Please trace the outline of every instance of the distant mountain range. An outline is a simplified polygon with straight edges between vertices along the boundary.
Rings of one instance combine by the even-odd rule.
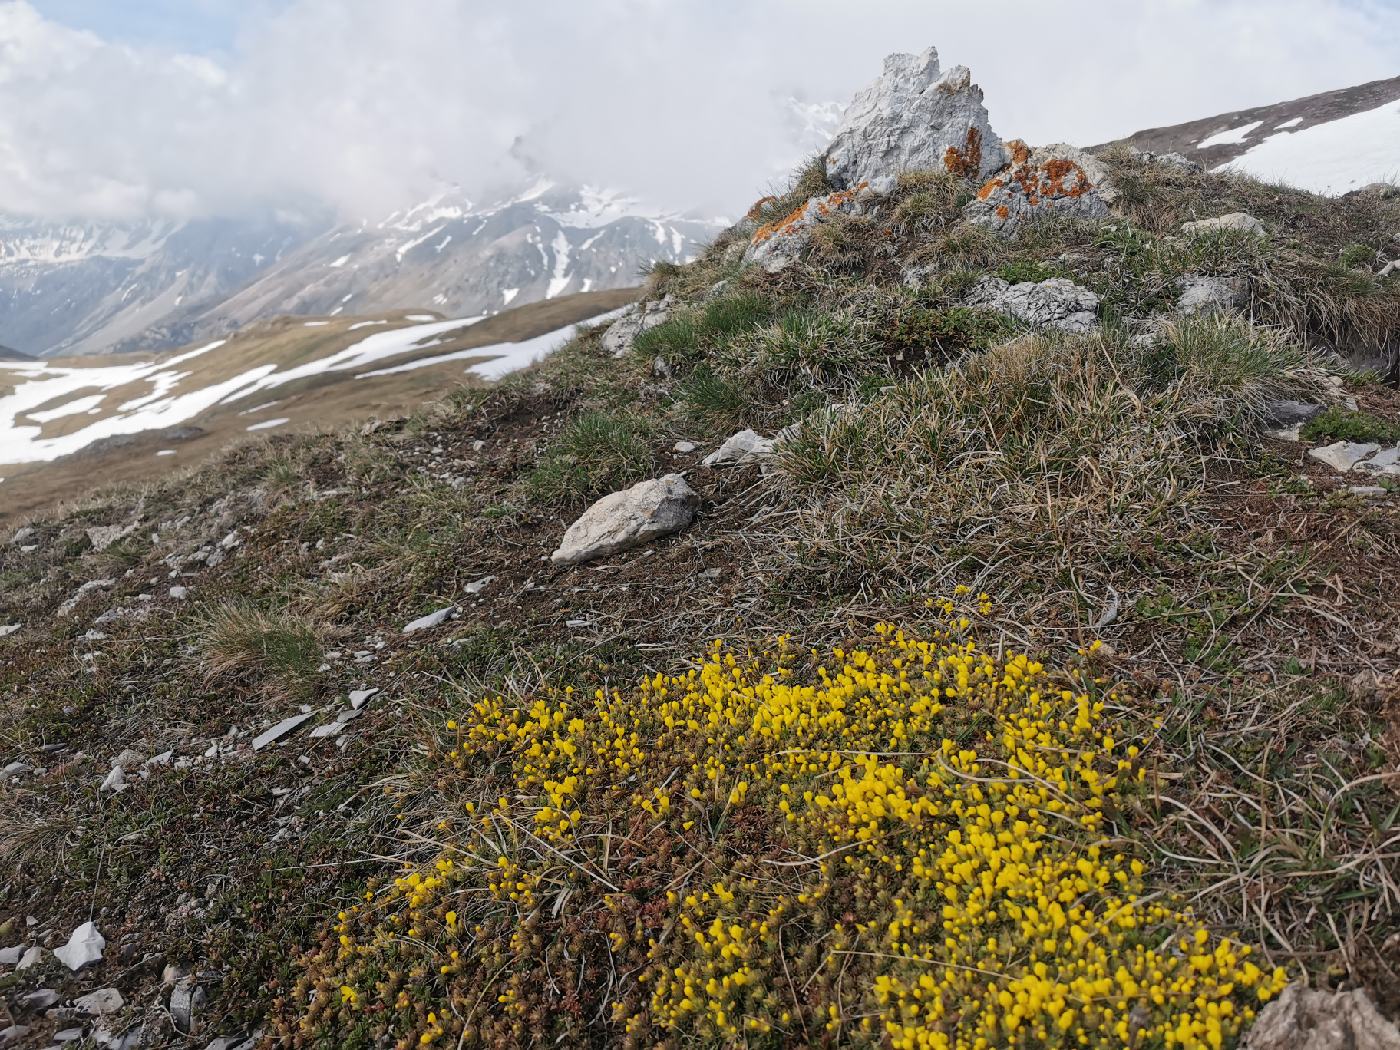
[[[1376,182],[1393,182],[1400,178],[1400,76],[1271,105],[1235,111],[1178,125],[1141,131],[1122,141],[1153,153],[1178,153],[1213,169],[1227,167],[1261,179],[1282,182],[1319,193],[1342,194]]]
[[[0,360],[31,360],[32,358],[28,355],[5,346],[0,345]]]

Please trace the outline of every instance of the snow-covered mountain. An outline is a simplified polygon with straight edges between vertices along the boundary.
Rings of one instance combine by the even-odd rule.
[[[282,314],[332,316],[418,306],[456,317],[491,315],[513,305],[575,293],[633,286],[656,260],[681,262],[692,258],[727,221],[670,214],[616,192],[558,185],[542,179],[527,190],[483,207],[453,191],[376,222],[339,227],[312,239],[258,275],[246,287],[198,319],[198,331],[180,333],[180,341],[237,328],[255,319]]]
[[[1158,153],[1177,152],[1212,169],[1228,168],[1268,181],[1281,182],[1320,194],[1339,195],[1378,182],[1400,182],[1400,76],[1272,105],[1240,110],[1175,126],[1138,132],[1123,141],[1140,149]]]
[[[101,353],[139,339],[150,327],[209,310],[324,226],[281,217],[246,220],[207,219],[181,223],[162,221],[129,224],[93,223],[78,224],[48,223],[0,217],[0,340],[40,355]]]

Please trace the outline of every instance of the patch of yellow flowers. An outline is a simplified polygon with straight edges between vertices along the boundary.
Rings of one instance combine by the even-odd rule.
[[[340,917],[337,946],[319,955],[301,994],[332,1005],[306,1014],[324,1026],[326,1008],[351,1017],[392,995],[400,1046],[558,1036],[609,1025],[616,1041],[649,1046],[673,1034],[714,1042],[848,1042],[946,1050],[991,1050],[1002,1047],[1226,1047],[1286,982],[1285,972],[1261,970],[1248,947],[1202,927],[1183,906],[1148,890],[1145,869],[1113,823],[1116,806],[1144,775],[1137,748],[1120,740],[1104,711],[1120,699],[1078,670],[1054,675],[1025,655],[982,652],[954,613],[946,628],[918,638],[882,624],[867,645],[820,654],[778,640],[773,651],[740,659],[717,643],[695,670],[581,698],[569,688],[522,706],[497,697],[478,701],[458,726],[444,760],[466,794],[450,845],[426,869],[409,871]],[[572,970],[585,973],[593,953],[608,972],[601,1019],[549,1009],[547,982],[530,974],[565,970],[543,962],[552,940],[539,934],[544,920],[570,935]],[[431,962],[414,988],[394,990],[377,978],[389,945]],[[589,998],[577,986],[563,999]]]

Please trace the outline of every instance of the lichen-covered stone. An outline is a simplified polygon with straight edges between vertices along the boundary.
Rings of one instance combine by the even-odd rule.
[[[778,273],[800,260],[810,244],[811,232],[816,225],[838,214],[853,214],[860,210],[863,202],[873,192],[868,184],[863,183],[851,190],[842,190],[812,198],[787,215],[759,227],[754,233],[743,262],[757,264],[770,273]]]
[[[982,178],[1006,165],[1006,149],[990,124],[981,89],[972,83],[969,69],[959,66],[942,73],[936,49],[930,48],[919,54],[892,54],[885,59],[882,76],[853,99],[827,153],[827,173],[834,186],[845,189],[915,170],[946,170],[963,177]]]
[[[1071,146],[1058,144],[1032,149],[1019,142],[1012,142],[1012,165],[984,183],[966,213],[970,221],[1003,232],[1011,232],[1027,221],[1051,213],[1095,220],[1107,218],[1118,194],[1107,170],[1096,158]]]
[[[1098,327],[1097,311],[1101,300],[1095,293],[1063,278],[1056,278],[1037,283],[1028,282],[1012,285],[1000,278],[988,277],[979,281],[968,298],[968,304],[1009,315],[1033,327],[1072,333],[1084,333]]]
[[[1364,991],[1332,992],[1295,985],[1287,987],[1278,998],[1264,1006],[1244,1042],[1245,1050],[1400,1050],[1400,1029],[1381,1015]]]

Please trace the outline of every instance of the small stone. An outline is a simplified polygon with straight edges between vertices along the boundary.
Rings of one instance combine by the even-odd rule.
[[[266,730],[254,739],[251,746],[254,751],[259,751],[277,742],[295,730],[312,717],[310,713],[304,713],[287,718]]]
[[[106,589],[114,586],[115,581],[110,579],[104,579],[90,581],[84,584],[59,607],[58,616],[69,616],[87,595],[98,589]]]
[[[763,437],[753,430],[747,429],[737,433],[730,438],[716,451],[702,461],[703,466],[710,468],[739,465],[760,461],[774,454],[774,441]]]
[[[0,949],[0,966],[16,966],[25,953],[25,945],[17,945],[10,947]]]
[[[673,451],[678,454],[687,455],[694,453],[698,449],[698,445],[694,442],[686,440],[676,442],[673,447]]]
[[[16,633],[22,628],[22,624],[15,624],[13,625],[0,625],[0,638],[4,638]]]
[[[609,495],[593,505],[568,529],[559,548],[550,558],[557,565],[575,565],[623,551],[679,531],[692,523],[701,499],[679,474],[670,474]]]
[[[1235,232],[1261,238],[1267,236],[1267,229],[1261,221],[1248,213],[1236,212],[1216,217],[1185,223],[1181,228],[1183,234],[1194,237],[1220,232]]]
[[[53,1037],[56,1042],[62,1044],[79,1040],[84,1036],[84,1029],[80,1027],[76,1028],[71,1028],[56,1032]]]
[[[0,1047],[16,1044],[32,1030],[27,1026],[15,1024],[4,1029],[0,1029]]]
[[[1382,486],[1355,485],[1346,487],[1349,494],[1364,498],[1382,498],[1386,496],[1389,490]]]
[[[48,955],[47,950],[40,946],[29,947],[16,965],[16,971],[23,971],[42,964]]]
[[[101,960],[106,943],[105,939],[91,920],[74,930],[65,946],[54,951],[55,957],[72,971],[76,972],[85,966]]]
[[[1311,457],[1327,465],[1340,473],[1347,473],[1360,462],[1380,450],[1381,445],[1370,443],[1357,443],[1340,441],[1331,445],[1312,449],[1308,452]]]
[[[349,701],[353,710],[358,711],[362,709],[369,700],[381,691],[377,688],[364,689],[351,691],[348,696]]]
[[[132,769],[143,764],[146,757],[133,749],[128,748],[119,753],[112,761],[112,768]]]
[[[1392,448],[1382,450],[1358,464],[1355,469],[1362,472],[1392,476],[1400,476],[1400,445]]]
[[[21,1008],[26,1011],[39,1012],[47,1009],[59,1001],[61,997],[59,993],[52,989],[38,989],[20,996],[18,1002]]]
[[[101,784],[99,790],[101,792],[118,794],[124,792],[128,786],[125,781],[124,771],[121,766],[113,767]]]
[[[88,528],[86,532],[94,552],[103,552],[136,530],[136,525],[123,526],[112,526]]]
[[[468,595],[473,596],[480,594],[496,581],[497,577],[493,576],[489,576],[469,584],[464,588],[464,592]]]
[[[73,1005],[76,1010],[87,1016],[104,1016],[119,1011],[125,1004],[124,998],[116,988],[106,988],[98,990],[74,1000]]]
[[[1182,278],[1178,283],[1180,294],[1176,306],[1176,312],[1183,316],[1191,316],[1214,313],[1227,313],[1239,308],[1244,299],[1244,289],[1239,282],[1211,276],[1194,275]]]
[[[403,627],[402,634],[409,635],[436,628],[455,616],[457,612],[456,607],[447,607],[413,621]],[[373,654],[366,653],[362,655],[368,656]],[[356,653],[357,658],[362,654]]]
[[[36,530],[32,527],[26,526],[17,530],[12,536],[8,542],[12,545],[18,545],[25,544],[36,535]]]
[[[147,760],[143,765],[147,768],[171,765],[174,755],[174,751],[166,751]]]
[[[194,1030],[197,1013],[205,1006],[206,998],[204,990],[194,982],[194,978],[187,976],[177,982],[170,996],[169,1007],[172,1019],[176,1027],[181,1033],[188,1034]]]
[[[1279,427],[1291,427],[1307,423],[1325,410],[1325,406],[1319,403],[1281,399],[1265,402],[1261,412],[1262,419],[1266,426]]]
[[[658,326],[669,319],[673,300],[669,296],[663,300],[634,305],[605,332],[602,341],[603,348],[617,358],[623,357],[630,351],[638,336]]]
[[[175,600],[180,601],[187,599],[190,593],[189,589],[184,586],[176,585],[169,588],[169,597]]]

